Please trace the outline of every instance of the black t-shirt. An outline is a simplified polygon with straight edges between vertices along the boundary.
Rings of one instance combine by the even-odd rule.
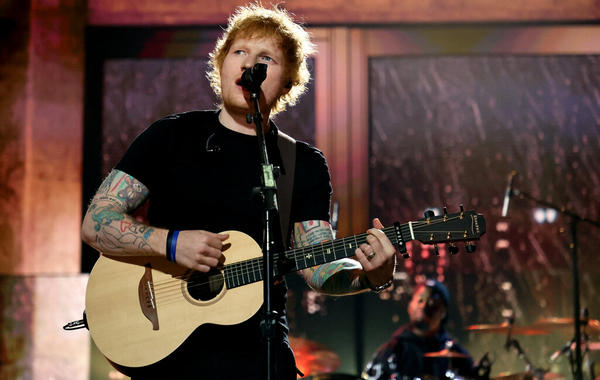
[[[134,177],[149,189],[148,221],[153,226],[178,230],[201,229],[213,232],[237,230],[252,236],[262,246],[263,213],[259,203],[253,199],[253,189],[260,184],[257,136],[245,135],[228,129],[218,122],[218,111],[193,111],[167,117],[155,122],[138,136],[115,168]],[[262,379],[260,372],[264,367],[261,360],[263,351],[260,337],[259,314],[236,326],[201,325],[173,355],[146,370],[139,378],[153,378],[160,371],[171,374],[175,368],[183,379],[195,374],[196,378],[219,379]],[[329,211],[331,188],[327,164],[321,151],[299,140],[296,144],[296,159],[290,223],[311,220],[329,220]],[[274,305],[281,315],[278,363],[283,370],[294,364],[287,344],[285,314],[285,284],[281,283],[274,292]],[[281,158],[277,144],[277,129],[273,124],[266,136],[271,163],[282,166]]]
[[[425,337],[414,334],[410,324],[401,327],[394,333],[391,339],[380,347],[366,367],[364,373],[364,377],[370,380],[388,380],[404,378],[419,378],[428,377],[438,379],[447,378],[446,371],[450,369],[455,374],[469,376],[473,374],[473,363],[470,357],[462,358],[427,357],[423,354],[430,352],[438,352],[447,348],[446,344],[453,340],[446,330],[440,330],[434,335]],[[466,350],[456,343],[452,343],[451,351],[468,354]]]

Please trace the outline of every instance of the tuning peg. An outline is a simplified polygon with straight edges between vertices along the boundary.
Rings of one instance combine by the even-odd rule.
[[[424,212],[424,216],[426,219],[430,219],[431,217],[435,216],[434,212],[431,210],[427,210]]]
[[[468,242],[465,246],[466,250],[468,253],[472,253],[475,252],[476,248],[477,248],[476,245],[471,242]]]
[[[434,250],[435,255],[437,256],[441,255],[439,253],[439,248],[437,244],[433,244]]]
[[[448,247],[448,250],[451,255],[454,255],[458,253],[459,252],[459,248],[455,245],[456,244],[450,243]]]

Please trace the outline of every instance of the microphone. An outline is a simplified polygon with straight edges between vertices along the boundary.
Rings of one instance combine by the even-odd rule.
[[[501,216],[504,217],[508,216],[507,215],[510,201],[510,199],[513,195],[513,185],[514,179],[517,174],[516,170],[512,170],[509,175],[508,178],[508,185],[506,189],[504,199]]]
[[[252,67],[245,70],[242,75],[241,80],[241,86],[252,93],[256,93],[260,92],[260,87],[262,83],[266,78],[267,72],[267,64],[261,63],[257,63]]]

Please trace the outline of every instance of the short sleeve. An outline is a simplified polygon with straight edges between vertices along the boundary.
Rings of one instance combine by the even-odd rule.
[[[294,188],[291,219],[292,223],[310,220],[324,220],[329,221],[330,217],[330,203],[332,192],[329,169],[325,158],[322,152],[315,148],[303,142],[297,141],[297,158],[294,181]]]
[[[139,135],[135,139],[129,147],[124,155],[114,168],[132,176],[151,190],[154,186],[154,175],[164,163],[163,157],[166,147],[168,119],[161,119],[152,124]]]

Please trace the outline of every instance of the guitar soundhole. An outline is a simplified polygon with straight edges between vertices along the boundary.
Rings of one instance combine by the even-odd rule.
[[[206,273],[194,271],[187,279],[187,288],[190,296],[196,300],[207,301],[213,298],[219,294],[223,288],[224,284],[224,278],[222,272],[216,269],[212,269],[210,272]]]

